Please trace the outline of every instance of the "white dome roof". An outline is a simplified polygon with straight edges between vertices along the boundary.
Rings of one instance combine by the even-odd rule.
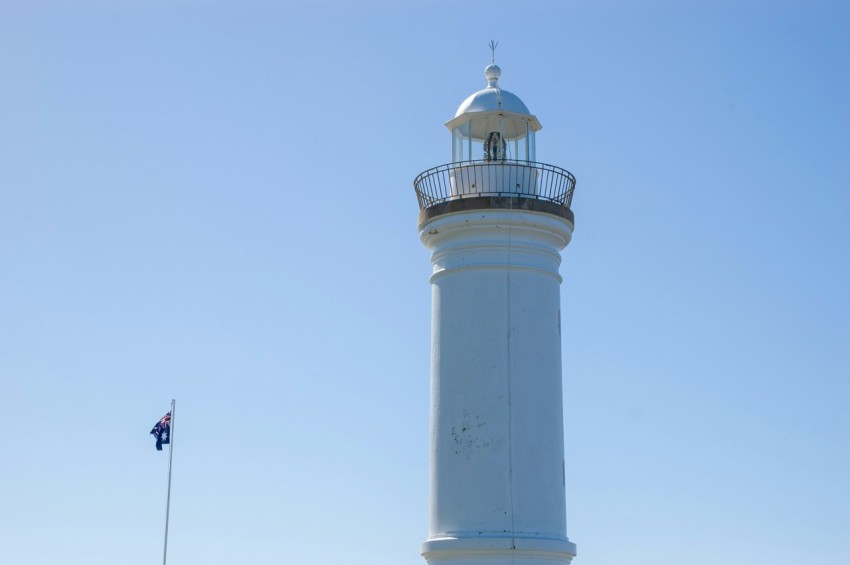
[[[490,131],[501,131],[508,140],[526,135],[528,129],[536,132],[543,127],[518,96],[499,87],[498,82],[502,69],[492,63],[485,68],[484,73],[488,81],[488,86],[465,99],[458,109],[454,118],[445,124],[448,129],[464,126],[466,130],[464,134],[483,139]]]
[[[496,65],[492,64],[485,68],[485,76],[488,80],[488,86],[465,99],[456,112],[455,117],[468,113],[477,112],[502,111],[518,114],[530,115],[530,111],[519,97],[508,91],[501,89],[497,84],[502,70]]]

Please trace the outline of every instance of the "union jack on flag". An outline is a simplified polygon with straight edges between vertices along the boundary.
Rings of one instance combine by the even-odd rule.
[[[171,424],[171,412],[169,412],[160,419],[150,432],[150,434],[154,436],[156,440],[156,450],[161,451],[163,446],[161,445],[170,443]]]

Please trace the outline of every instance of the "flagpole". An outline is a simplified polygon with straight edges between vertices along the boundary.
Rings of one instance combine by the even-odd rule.
[[[165,526],[164,548],[163,551],[163,565],[166,565],[167,553],[169,517],[170,507],[171,482],[174,438],[175,422],[175,407],[176,401],[172,398],[171,405],[171,412],[169,439],[169,464],[168,471],[167,496]]]

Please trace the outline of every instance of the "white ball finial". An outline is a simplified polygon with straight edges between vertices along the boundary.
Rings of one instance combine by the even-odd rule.
[[[494,64],[489,64],[484,70],[484,74],[488,81],[488,86],[492,87],[496,87],[501,74],[501,70],[500,67]]]

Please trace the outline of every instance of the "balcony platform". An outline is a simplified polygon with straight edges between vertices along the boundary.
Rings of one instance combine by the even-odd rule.
[[[553,214],[566,219],[573,223],[574,219],[570,206],[575,186],[575,177],[568,171],[558,167],[537,162],[504,160],[490,161],[473,161],[454,162],[429,169],[418,175],[413,182],[420,208],[419,225],[437,216],[448,213],[478,209],[518,209]]]

